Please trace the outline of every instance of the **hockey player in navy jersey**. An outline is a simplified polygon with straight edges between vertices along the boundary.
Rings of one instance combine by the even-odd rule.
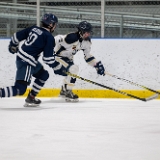
[[[64,70],[73,74],[78,74],[79,67],[75,64],[74,65],[73,59],[74,55],[80,50],[82,50],[84,54],[84,58],[87,63],[96,69],[98,74],[103,75],[105,74],[105,70],[103,65],[101,61],[97,61],[95,57],[90,54],[91,46],[91,41],[90,36],[92,33],[92,26],[89,22],[85,21],[81,21],[77,27],[78,31],[74,33],[70,33],[66,35],[59,35],[55,36],[56,45],[55,48],[55,53],[56,64],[54,68],[54,73],[60,75],[65,76],[62,87],[61,86],[60,96],[65,98],[68,101],[78,101],[78,95],[77,95],[72,92],[72,88],[75,86],[76,78],[72,77],[69,75],[65,74]]]
[[[30,84],[32,75],[35,79],[33,83],[32,88],[28,95],[28,96],[25,100],[26,103],[25,106],[36,106],[40,104],[42,100],[35,98],[49,77],[49,72],[44,69],[42,65],[38,60],[38,59],[41,53],[42,54],[42,58],[45,64],[46,64],[53,68],[55,63],[55,59],[53,51],[53,49],[55,46],[55,40],[53,36],[52,37],[52,33],[55,29],[58,22],[58,18],[54,15],[50,13],[47,13],[42,16],[41,23],[41,27],[35,26],[29,27],[20,31],[16,32],[11,38],[11,40],[8,48],[9,50],[12,54],[17,53],[16,60],[16,67],[17,67],[15,84],[12,86],[5,87],[0,89],[0,97],[10,97],[24,94],[26,90],[28,85]],[[24,40],[23,44],[20,47],[19,43]]]

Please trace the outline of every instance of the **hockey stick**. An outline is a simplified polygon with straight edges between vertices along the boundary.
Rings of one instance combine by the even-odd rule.
[[[91,83],[98,86],[111,90],[112,90],[121,94],[127,96],[140,100],[146,102],[150,100],[156,99],[158,96],[158,94],[155,94],[147,98],[143,98],[130,94],[120,90],[109,87],[98,83],[84,78],[77,75],[73,74],[69,72],[65,72],[66,74],[76,78],[80,79],[89,83]]]
[[[105,72],[105,75],[108,75],[115,78],[126,82],[131,84],[142,88],[150,91],[155,93],[160,94],[160,92],[157,91],[147,87],[133,82],[123,78],[121,78],[115,75],[113,75],[109,73]]]

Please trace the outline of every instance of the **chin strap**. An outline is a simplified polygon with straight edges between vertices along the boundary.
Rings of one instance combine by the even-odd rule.
[[[54,31],[55,30],[52,31],[52,30],[56,24],[57,23],[53,24],[52,25],[51,27],[51,23],[48,27],[48,28],[50,31],[50,33],[53,33]]]
[[[78,32],[80,37],[79,40],[81,43],[83,40],[82,35],[83,37],[82,32],[83,31],[80,31]]]
[[[51,34],[52,33],[54,32],[54,29],[52,32],[52,28],[54,27],[48,26],[48,28]]]

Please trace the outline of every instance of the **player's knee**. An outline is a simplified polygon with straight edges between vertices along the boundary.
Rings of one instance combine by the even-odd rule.
[[[38,72],[33,75],[33,77],[35,77],[37,79],[44,80],[42,81],[47,81],[48,77],[49,79],[49,75],[48,71],[46,71],[42,66],[41,68]]]
[[[79,70],[79,67],[76,65],[72,65],[71,67],[70,65],[69,72],[73,74],[77,74]]]
[[[44,70],[43,71],[43,72],[41,76],[40,77],[41,80],[46,81],[47,81],[48,77],[49,79],[49,75],[48,71]]]
[[[49,77],[49,75],[48,71],[44,70],[43,69],[43,73],[42,71],[41,73],[37,78],[44,81],[47,81]]]
[[[18,95],[22,95],[26,92],[27,86],[27,82],[23,81],[16,81],[15,86],[17,89]]]

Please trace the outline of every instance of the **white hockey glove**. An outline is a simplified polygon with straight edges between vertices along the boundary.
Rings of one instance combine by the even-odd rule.
[[[103,64],[101,62],[100,60],[99,63],[98,61],[94,67],[96,68],[97,72],[97,74],[103,75],[104,77],[105,73],[105,70]]]

